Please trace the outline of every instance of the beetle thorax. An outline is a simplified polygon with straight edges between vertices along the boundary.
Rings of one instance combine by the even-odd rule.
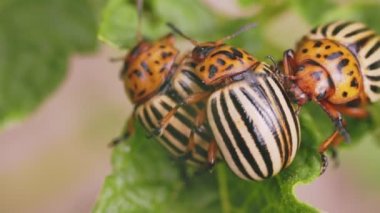
[[[239,48],[233,47],[229,45],[225,44],[212,43],[206,43],[198,46],[193,50],[192,55],[194,60],[199,61],[195,69],[195,74],[202,80],[204,84],[209,85],[215,86],[221,83],[226,79],[247,71],[259,62],[255,58],[245,51]],[[214,47],[210,46],[214,44]]]

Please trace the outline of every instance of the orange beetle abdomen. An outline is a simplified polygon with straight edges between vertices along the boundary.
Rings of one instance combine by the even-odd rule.
[[[174,38],[172,34],[170,34],[156,42],[149,44],[149,48],[144,48],[144,50],[137,53],[131,52],[127,57],[121,78],[123,79],[125,89],[132,102],[139,103],[150,97],[160,89],[171,72],[172,67],[178,54],[178,50],[174,46]],[[146,42],[140,42],[139,46],[143,43],[146,47]]]
[[[243,72],[247,70],[257,63],[258,61],[248,53],[242,49],[233,47],[225,44],[217,46],[209,52],[205,58],[198,64],[195,70],[196,75],[207,85],[211,85],[217,83],[221,80],[227,77],[235,75]]]
[[[298,46],[295,55],[296,63],[305,69],[297,74],[298,76],[305,75],[300,73],[309,71],[311,76],[316,82],[326,80],[322,74],[323,72],[327,72],[329,78],[328,80],[333,88],[330,88],[335,91],[325,98],[334,104],[342,104],[355,99],[358,98],[363,91],[363,79],[358,62],[354,54],[344,46],[334,41],[326,39],[316,40],[303,39]]]

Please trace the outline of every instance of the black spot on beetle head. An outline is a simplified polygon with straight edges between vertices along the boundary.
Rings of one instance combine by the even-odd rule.
[[[194,60],[199,62],[204,60],[215,47],[215,45],[199,45],[194,48],[192,52],[192,56]]]
[[[358,84],[357,78],[354,77],[351,81],[350,84],[350,86],[354,88],[358,88],[359,86],[359,82]]]

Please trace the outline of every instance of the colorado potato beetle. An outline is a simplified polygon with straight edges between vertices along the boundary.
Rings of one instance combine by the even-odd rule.
[[[267,64],[260,62],[260,64],[239,77],[243,80],[234,81],[215,91],[208,100],[207,115],[212,131],[225,160],[234,173],[243,179],[261,180],[274,176],[284,168],[290,165],[294,158],[301,141],[300,136],[300,128],[298,119],[282,86],[271,74],[271,69]],[[257,75],[261,73],[265,75]]]
[[[189,38],[171,24],[170,26],[174,31],[191,41],[195,46],[192,52],[192,57],[197,63],[194,73],[204,84],[214,89],[187,97],[185,104],[193,104],[204,100],[207,104],[207,119],[219,149],[229,167],[235,174],[244,179],[261,180],[273,176],[291,163],[300,144],[300,130],[298,119],[286,94],[268,65],[259,61],[242,49],[225,44],[224,41],[251,27],[247,25],[235,34],[214,42],[199,43]]]
[[[169,34],[154,42],[141,39],[140,32],[137,33],[140,42],[127,54],[121,73],[121,79],[123,80],[125,89],[131,101],[135,104],[135,108],[131,117],[127,122],[127,126],[122,136],[114,139],[112,146],[128,138],[134,131],[134,125],[135,119],[139,120],[148,133],[148,135],[154,135],[154,131],[161,125],[161,119],[165,120],[165,127],[156,138],[167,150],[176,157],[179,157],[187,154],[186,161],[192,164],[205,164],[207,160],[209,145],[208,141],[212,138],[206,131],[192,131],[194,124],[196,121],[195,114],[198,109],[192,106],[185,107],[180,109],[175,112],[171,111],[181,100],[181,96],[195,92],[199,92],[203,89],[193,76],[189,70],[195,69],[194,61],[189,57],[185,57],[177,63],[179,52],[174,45],[174,36]],[[138,1],[139,17],[139,21],[141,18],[142,1]],[[163,119],[171,112],[171,119]]]
[[[365,106],[368,102],[374,102],[380,100],[380,37],[377,33],[361,23],[355,22],[338,21],[316,27],[299,42],[295,50],[287,50],[284,54],[283,64],[285,75],[289,75],[290,83],[289,89],[297,102],[301,106],[311,100],[319,104],[336,125],[336,131],[320,145],[319,151],[322,155],[331,145],[336,145],[344,139],[349,142],[350,138],[345,128],[345,122],[341,114],[345,114],[357,118],[362,118],[368,115]]]

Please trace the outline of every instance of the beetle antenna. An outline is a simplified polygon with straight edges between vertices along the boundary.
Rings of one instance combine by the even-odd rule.
[[[182,37],[189,41],[195,46],[199,45],[198,44],[198,42],[186,35],[173,24],[169,22],[165,24],[173,31]]]
[[[138,17],[137,29],[136,36],[137,40],[140,41],[142,40],[141,28],[142,22],[142,16],[143,4],[143,0],[136,0],[137,9]]]
[[[232,34],[225,37],[217,41],[218,43],[222,43],[239,35],[240,34],[249,30],[256,27],[257,25],[257,23],[250,23],[248,24],[243,26],[238,30]]]

